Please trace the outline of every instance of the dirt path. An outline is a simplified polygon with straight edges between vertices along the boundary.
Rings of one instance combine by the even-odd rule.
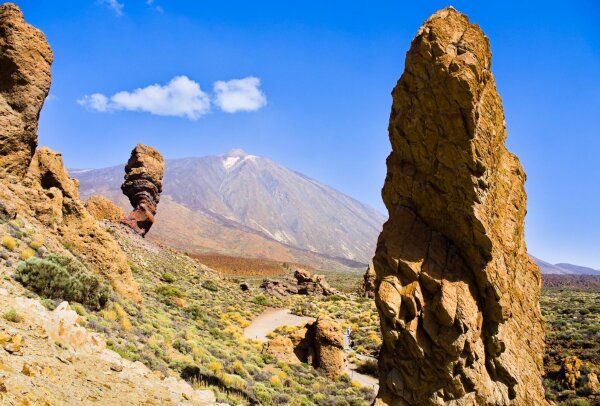
[[[315,320],[314,318],[310,317],[299,316],[291,314],[290,309],[279,309],[271,308],[266,310],[260,315],[252,321],[252,322],[244,331],[244,337],[259,341],[268,341],[267,334],[273,331],[278,327],[283,326],[299,326]]]

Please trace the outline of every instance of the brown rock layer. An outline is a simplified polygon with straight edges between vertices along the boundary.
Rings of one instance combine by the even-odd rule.
[[[0,6],[0,179],[9,175],[24,176],[37,146],[37,131],[39,114],[49,90],[51,79],[50,66],[53,60],[53,54],[42,32],[25,22],[22,13],[17,6],[11,3],[6,3]]]
[[[98,220],[106,220],[114,222],[118,222],[124,219],[125,215],[122,209],[110,200],[102,196],[98,195],[93,195],[86,200],[85,205],[86,209],[92,216]]]
[[[387,175],[382,195],[390,216],[379,238],[374,264],[376,279],[376,301],[379,311],[384,342],[380,355],[380,385],[378,404],[413,405],[455,404],[522,405],[545,404],[542,386],[543,326],[539,304],[541,274],[527,254],[524,238],[524,220],[526,209],[525,174],[517,158],[505,148],[506,133],[502,106],[491,71],[491,53],[488,39],[477,25],[471,24],[468,18],[452,8],[447,8],[431,16],[419,30],[406,57],[405,71],[394,90],[389,129],[392,151],[387,160]]]
[[[151,147],[139,144],[132,151],[131,156],[125,168],[125,180],[121,187],[124,194],[129,198],[130,202],[134,209],[127,219],[123,220],[123,223],[128,225],[137,233],[144,237],[150,229],[153,223],[162,190],[162,181],[164,170],[164,160],[162,156],[158,151]]]

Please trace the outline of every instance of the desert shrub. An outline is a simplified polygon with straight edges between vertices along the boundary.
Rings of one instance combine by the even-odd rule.
[[[18,245],[16,240],[13,237],[9,236],[4,236],[2,239],[2,244],[6,249],[10,251],[14,251]]]
[[[87,269],[67,257],[52,254],[44,259],[33,257],[19,263],[17,267],[16,278],[22,284],[40,295],[48,298],[59,299],[80,303],[92,309],[97,310],[103,308],[111,298],[112,294],[110,287],[98,276],[90,273]]]
[[[21,323],[19,322],[23,321],[23,317],[18,313],[17,313],[15,309],[8,310],[10,311],[5,312],[3,316],[5,320],[16,323]]]
[[[37,251],[37,250],[43,246],[43,239],[40,237],[31,242],[30,245],[31,248]]]
[[[574,399],[571,403],[572,406],[589,406],[590,404],[587,399],[581,398],[576,398],[578,399]]]
[[[169,272],[166,272],[162,274],[161,278],[163,281],[168,283],[172,283],[176,281],[176,276]]]
[[[157,290],[157,293],[162,296],[168,298],[172,298],[174,297],[181,298],[184,296],[182,292],[178,289],[174,287],[166,285],[162,285],[164,286],[160,286]]]
[[[263,306],[267,306],[269,305],[269,301],[268,298],[263,295],[258,295],[253,298],[252,301],[255,304]]]
[[[205,281],[204,281],[201,286],[206,289],[214,292],[218,291],[218,287],[217,286],[213,281],[209,280]]]
[[[22,251],[21,250],[20,256],[21,260],[26,260],[34,256],[35,255],[35,251],[34,250],[30,248],[27,248]]]

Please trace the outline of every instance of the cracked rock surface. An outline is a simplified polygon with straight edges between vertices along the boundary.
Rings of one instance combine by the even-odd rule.
[[[545,405],[541,380],[544,345],[543,323],[540,311],[540,271],[528,256],[524,239],[524,220],[526,212],[525,174],[517,158],[505,148],[506,132],[502,105],[491,70],[491,54],[489,41],[480,28],[452,7],[433,14],[419,30],[406,57],[405,71],[394,89],[389,131],[392,151],[387,160],[387,175],[382,194],[390,216],[379,238],[374,262],[375,278],[375,298],[380,315],[384,343],[380,355],[380,391],[377,404],[403,405],[474,404],[501,405]]]

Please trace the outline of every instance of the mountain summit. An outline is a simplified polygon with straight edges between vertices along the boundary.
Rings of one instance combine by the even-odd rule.
[[[284,261],[302,262],[317,266],[322,265],[321,260],[325,258],[353,266],[361,266],[369,261],[374,251],[376,238],[385,219],[382,214],[338,191],[299,173],[281,166],[266,158],[249,154],[238,148],[222,155],[166,160],[163,184],[163,199],[158,209],[156,229],[152,232],[154,237],[180,249],[199,254],[211,252],[232,255],[269,258]],[[80,189],[83,196],[102,194],[121,205],[126,205],[119,189],[123,176],[122,165],[110,168],[70,172],[81,181]]]

